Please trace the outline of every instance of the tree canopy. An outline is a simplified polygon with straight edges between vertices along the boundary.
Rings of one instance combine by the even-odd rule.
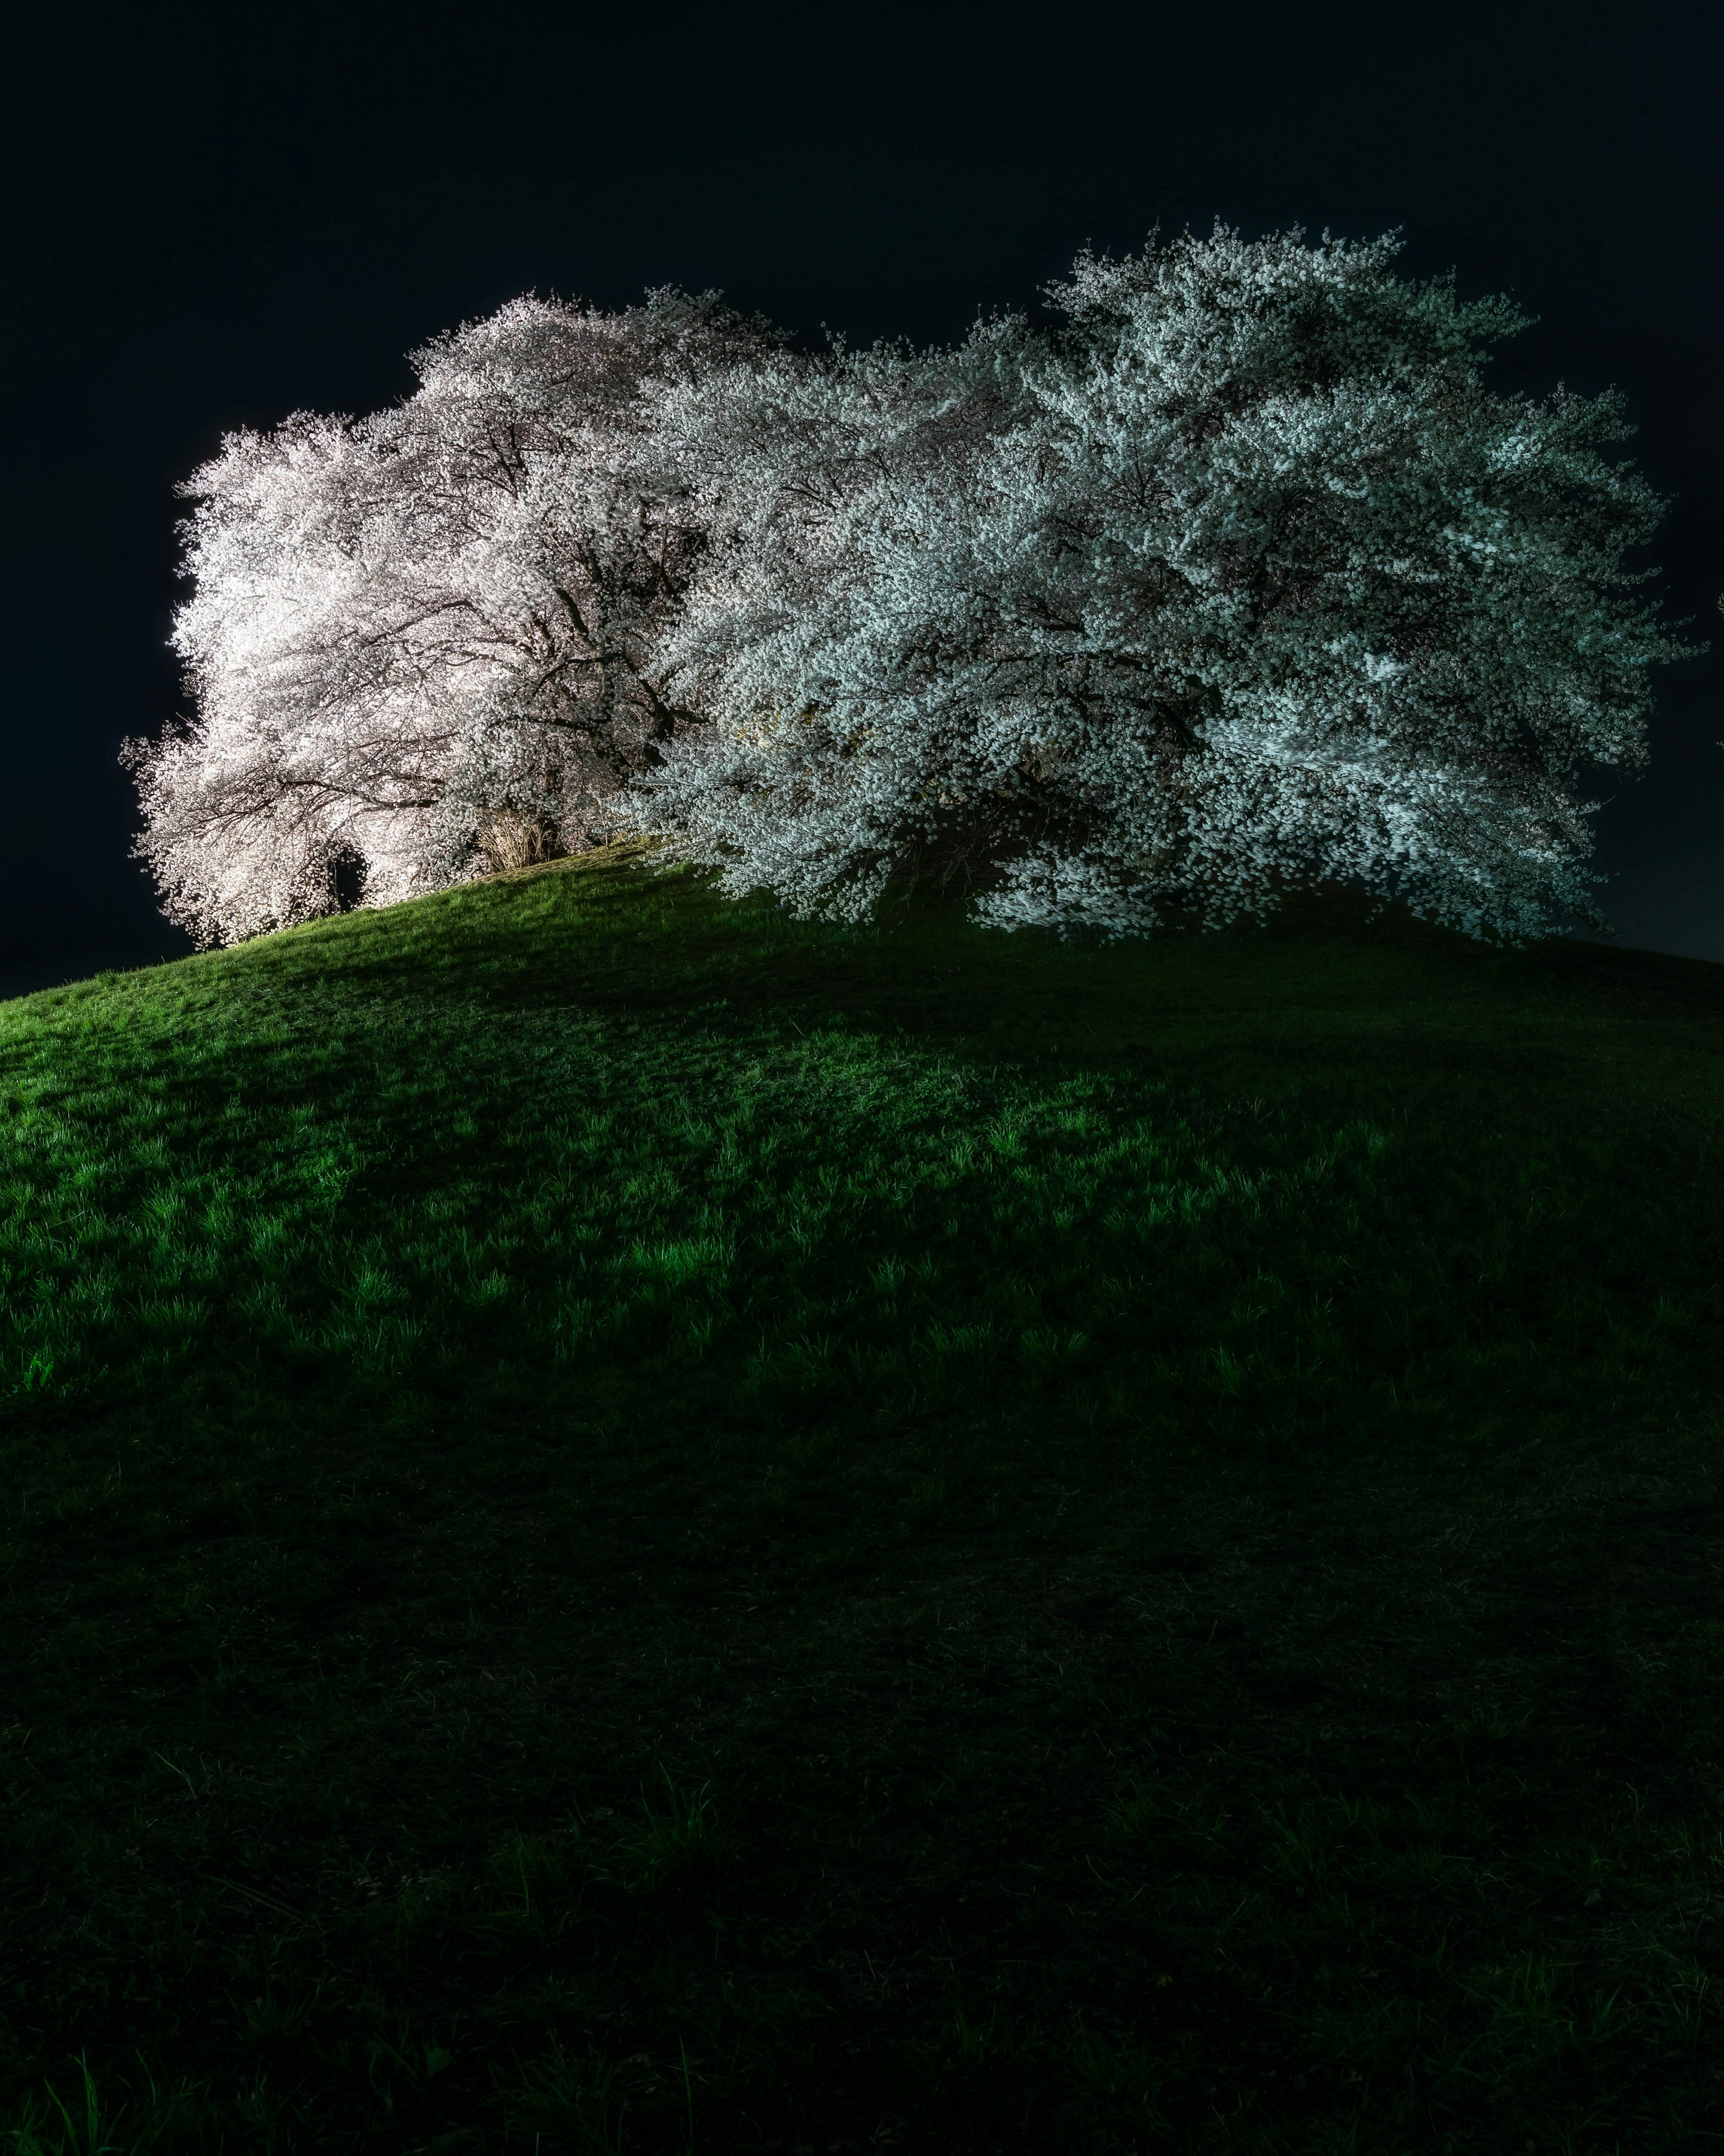
[[[1573,913],[1597,923],[1585,773],[1644,767],[1651,667],[1693,653],[1656,624],[1622,557],[1651,536],[1668,504],[1597,446],[1631,434],[1619,393],[1510,398],[1485,388],[1485,346],[1527,325],[1506,299],[1458,304],[1452,279],[1412,284],[1391,274],[1399,240],[1243,239],[1221,224],[1119,261],[1085,254],[1049,293],[1054,323],[996,316],[952,349],[799,350],[766,324],[669,290],[616,316],[528,297],[425,347],[415,396],[362,422],[295,414],[269,435],[236,434],[190,482],[186,563],[194,589],[175,623],[198,716],[162,743],[134,743],[151,860],[169,911],[211,942],[327,911],[338,860],[357,857],[371,904],[635,829],[741,892],[765,887],[799,913],[860,920],[894,883],[958,880],[989,921],[1143,933],[1177,916],[1218,925],[1315,878],[1345,879],[1474,935],[1537,936]]]

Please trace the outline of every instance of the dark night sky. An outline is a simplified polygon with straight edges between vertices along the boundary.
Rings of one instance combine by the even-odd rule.
[[[1493,387],[1625,390],[1639,433],[1621,447],[1675,504],[1639,566],[1660,565],[1665,614],[1715,649],[1660,675],[1650,774],[1620,788],[1598,821],[1607,907],[1623,943],[1724,961],[1724,439],[1719,382],[1724,23],[1710,7],[1467,5],[1360,17],[1335,9],[988,9],[588,10],[575,2],[552,13],[300,10],[246,21],[157,8],[101,49],[71,10],[22,58],[7,119],[6,382],[6,676],[0,703],[0,994],[181,952],[129,848],[136,816],[115,748],[183,708],[165,636],[176,593],[173,487],[236,424],[272,424],[296,406],[362,412],[408,388],[408,347],[531,286],[616,307],[657,282],[716,287],[800,332],[949,341],[994,305],[1028,306],[1086,240],[1116,253],[1223,218],[1250,238],[1295,223],[1358,239],[1404,227],[1403,275],[1456,272],[1462,299],[1504,290],[1541,320],[1495,361]]]

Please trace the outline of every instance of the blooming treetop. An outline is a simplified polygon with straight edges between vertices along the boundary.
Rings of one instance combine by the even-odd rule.
[[[987,921],[1142,932],[1180,914],[1219,923],[1308,877],[1347,878],[1474,934],[1536,935],[1593,907],[1582,767],[1642,765],[1650,667],[1688,654],[1632,601],[1622,552],[1650,536],[1663,506],[1641,478],[1593,447],[1628,434],[1620,396],[1510,398],[1485,390],[1477,344],[1525,326],[1505,300],[1457,305],[1451,280],[1414,286],[1389,274],[1398,242],[1244,241],[1221,226],[1117,263],[1085,254],[1050,295],[1064,321],[1044,333],[1015,315],[983,323],[955,350],[798,352],[762,326],[670,291],[616,317],[526,300],[426,348],[413,398],[360,424],[296,415],[270,436],[236,435],[190,484],[192,595],[175,628],[199,708],[194,725],[153,748],[135,743],[151,860],[172,911],[213,941],[327,911],[337,856],[358,855],[372,904],[582,843],[590,829],[648,831],[735,893],[764,886],[799,912],[859,919],[893,880],[960,878]]]
[[[700,511],[659,452],[654,397],[778,340],[715,304],[666,290],[617,316],[525,297],[413,355],[421,386],[403,404],[359,422],[296,413],[270,434],[235,434],[183,489],[198,505],[183,530],[194,593],[177,614],[173,639],[198,705],[196,722],[158,744],[128,743],[146,819],[141,845],[174,915],[206,941],[231,940],[331,910],[336,863],[357,858],[375,905],[579,845],[623,783],[691,721],[654,670],[655,637],[704,542]]]
[[[1486,393],[1474,344],[1525,326],[1505,300],[1457,306],[1451,281],[1411,286],[1388,274],[1398,239],[1306,247],[1298,230],[1251,244],[1221,227],[1119,263],[1085,254],[1050,295],[1066,322],[1045,337],[1015,319],[981,326],[955,354],[879,348],[795,371],[781,361],[710,375],[680,415],[690,447],[721,445],[725,471],[707,481],[741,530],[706,559],[667,639],[706,716],[630,794],[629,813],[737,891],[763,883],[800,910],[857,919],[895,877],[960,875],[987,921],[1147,931],[1178,911],[1222,922],[1303,877],[1348,878],[1471,933],[1539,934],[1571,908],[1593,921],[1580,765],[1640,765],[1650,665],[1686,654],[1619,594],[1658,572],[1620,573],[1622,550],[1650,536],[1662,508],[1644,480],[1591,448],[1627,434],[1619,394],[1518,400]]]

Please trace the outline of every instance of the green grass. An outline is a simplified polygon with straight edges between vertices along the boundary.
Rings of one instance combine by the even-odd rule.
[[[1716,2138],[1724,1998],[1724,1665],[1718,1385],[1724,972],[1583,945],[1497,952],[1330,893],[1259,929],[1099,949],[977,931],[931,902],[875,934],[799,926],[615,852],[0,1006],[0,1411],[5,1450],[0,2151],[1691,2151]]]

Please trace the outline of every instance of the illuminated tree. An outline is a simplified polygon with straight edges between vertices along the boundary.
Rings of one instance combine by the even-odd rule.
[[[894,880],[962,876],[983,920],[1142,931],[1182,913],[1217,924],[1315,877],[1348,880],[1474,934],[1537,935],[1572,910],[1595,922],[1582,767],[1642,765],[1650,666],[1686,654],[1623,594],[1657,572],[1622,573],[1623,551],[1650,536],[1664,507],[1643,480],[1593,448],[1627,434],[1619,393],[1533,400],[1488,393],[1476,345],[1526,326],[1504,299],[1457,305],[1451,280],[1414,286],[1389,275],[1398,239],[1306,247],[1299,231],[1249,244],[1221,227],[1120,262],[1085,255],[1050,295],[1066,321],[1045,336],[1015,319],[981,326],[956,353],[894,348],[716,371],[679,401],[691,470],[706,454],[732,536],[706,557],[666,640],[667,658],[707,717],[630,791],[629,812],[736,891],[764,885],[800,911],[858,919]]]
[[[736,893],[764,887],[798,912],[859,920],[892,884],[957,880],[984,921],[1142,932],[1177,918],[1222,923],[1305,880],[1343,879],[1471,933],[1531,937],[1596,911],[1584,773],[1643,766],[1652,666],[1689,654],[1630,594],[1658,572],[1621,569],[1665,508],[1642,477],[1596,448],[1629,434],[1619,393],[1531,399],[1487,391],[1483,346],[1526,326],[1505,299],[1457,304],[1452,278],[1415,285],[1390,274],[1398,239],[1307,246],[1299,229],[1249,244],[1221,226],[1117,262],[1085,254],[1049,295],[1064,320],[1044,332],[1016,315],[983,322],[955,349],[798,352],[764,325],[670,290],[614,316],[526,298],[418,353],[419,389],[397,408],[358,422],[298,413],[270,434],[239,434],[192,481],[186,565],[195,586],[175,625],[198,714],[161,744],[133,743],[151,860],[169,911],[208,940],[230,939],[329,910],[345,863],[373,905],[585,844],[611,830],[649,832]]]
[[[358,422],[296,413],[271,434],[235,434],[183,489],[198,504],[183,531],[193,592],[174,624],[198,716],[158,744],[128,743],[146,820],[140,850],[156,871],[167,911],[206,941],[230,940],[330,911],[341,864],[357,865],[373,905],[583,845],[609,826],[618,790],[691,722],[654,665],[655,640],[705,542],[700,511],[659,452],[654,398],[776,341],[706,298],[662,291],[620,316],[524,298],[413,354],[419,388],[399,406]]]

